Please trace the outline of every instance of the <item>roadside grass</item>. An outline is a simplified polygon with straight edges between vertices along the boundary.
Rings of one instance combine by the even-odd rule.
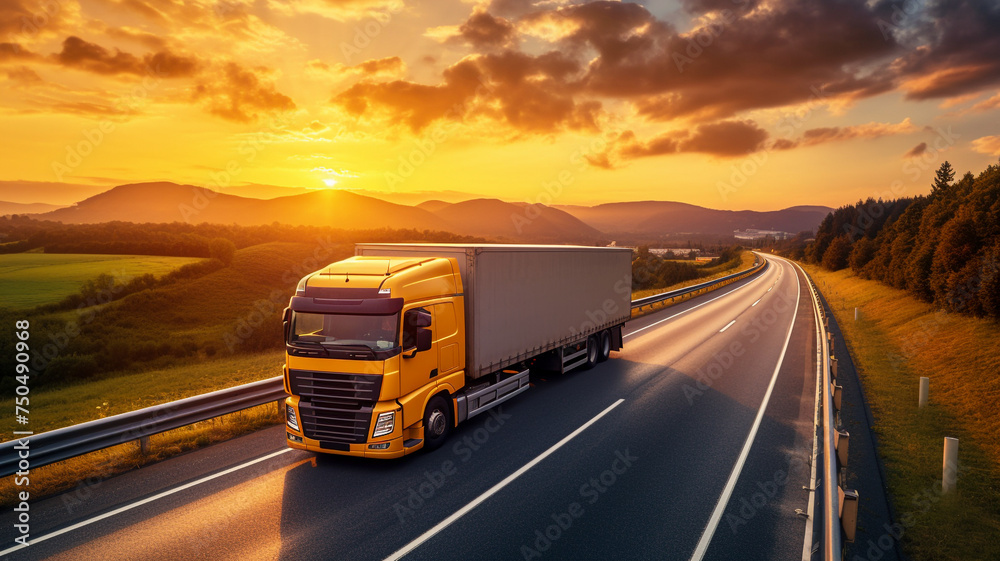
[[[899,521],[905,525],[903,548],[914,561],[1000,559],[1000,440],[1000,326],[996,322],[942,312],[900,290],[860,278],[846,270],[831,272],[807,265],[805,269],[813,277],[836,318],[858,370],[874,420],[873,429],[879,439],[879,453],[884,462],[890,495]],[[943,458],[943,437],[960,438],[957,492],[947,496],[940,495]],[[922,411],[917,406],[920,376],[930,377],[930,404]],[[854,320],[854,308],[860,309],[859,321]]]
[[[136,373],[32,394],[31,430],[38,433],[175,400],[281,375],[283,351],[272,351]],[[283,416],[272,403],[151,436],[149,452],[143,455],[134,441],[55,464],[31,470],[32,497],[38,498],[71,489],[84,480],[108,477],[191,450],[283,422]],[[0,479],[0,505],[9,506],[14,497],[13,476]],[[13,409],[13,399],[0,400],[0,408]],[[3,441],[13,439],[13,433],[6,429],[2,434]]]
[[[78,291],[85,282],[103,273],[127,278],[147,273],[160,276],[187,264],[201,261],[201,258],[123,255],[81,254],[53,254],[30,252],[0,255],[0,291],[4,296],[2,306],[15,309],[24,309],[43,304],[55,302]]]
[[[728,266],[724,263],[713,267],[706,267],[700,266],[702,276],[666,287],[633,291],[632,296],[633,300],[679,289],[706,282],[750,268],[753,264],[755,257],[751,251],[747,250],[741,253],[739,263],[734,266]],[[631,317],[634,319],[690,299],[693,295],[687,295],[674,300],[654,304],[641,311],[633,309]]]

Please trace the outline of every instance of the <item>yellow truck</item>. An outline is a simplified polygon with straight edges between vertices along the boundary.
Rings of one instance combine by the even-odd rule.
[[[531,369],[563,372],[594,366],[622,348],[622,327],[631,314],[631,249],[575,246],[434,244],[357,244],[355,255],[309,274],[299,282],[284,315],[286,354],[284,373],[287,444],[294,449],[377,458],[393,458],[442,445],[456,425],[527,390]]]

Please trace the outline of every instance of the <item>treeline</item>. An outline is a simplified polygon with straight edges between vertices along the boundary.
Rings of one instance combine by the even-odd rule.
[[[740,262],[741,247],[737,246],[729,247],[721,250],[718,257],[703,265],[699,266],[691,262],[681,262],[673,261],[674,257],[672,252],[668,252],[662,256],[657,255],[651,252],[648,246],[640,246],[632,263],[632,287],[634,291],[647,289],[662,288],[686,281],[696,279],[703,275],[704,270],[722,265],[735,266]]]
[[[37,220],[24,216],[14,215],[0,218],[0,253],[17,253],[42,248],[45,253],[74,253],[119,254],[194,257],[215,257],[225,261],[215,250],[219,250],[219,239],[228,240],[238,249],[270,242],[312,242],[321,237],[338,242],[357,240],[384,242],[422,241],[433,242],[478,242],[484,240],[445,232],[381,229],[353,231],[329,227],[297,226],[275,223],[269,225],[251,226],[227,225],[223,224],[147,223],[140,224],[118,221],[95,224],[65,224],[58,222]]]
[[[949,161],[938,168],[930,195],[889,201],[871,199],[837,209],[823,221],[813,242],[803,252],[803,258],[831,270],[849,268],[863,278],[877,280],[894,287],[907,290],[918,298],[950,311],[1000,319],[1000,165],[990,165],[976,177],[969,171],[958,182]]]

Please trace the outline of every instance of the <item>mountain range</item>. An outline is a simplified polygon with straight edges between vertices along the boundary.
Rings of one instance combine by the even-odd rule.
[[[322,190],[265,199],[237,196],[194,186],[165,182],[124,184],[62,208],[7,206],[13,203],[0,203],[0,214],[29,213],[33,218],[71,223],[97,223],[117,220],[136,222],[204,222],[249,225],[269,224],[274,222],[353,229],[406,228],[421,230],[439,230],[506,241],[561,242],[591,243],[620,236],[656,237],[674,234],[693,234],[732,236],[733,230],[751,228],[792,232],[815,229],[832,208],[805,206],[769,212],[716,210],[683,203],[659,201],[611,203],[594,206],[525,204],[482,198],[453,202],[435,199],[411,206],[343,190]]]

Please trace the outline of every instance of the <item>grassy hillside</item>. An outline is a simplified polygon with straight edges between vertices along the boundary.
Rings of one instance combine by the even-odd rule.
[[[914,560],[1000,559],[1000,464],[1000,416],[996,415],[1000,392],[1000,326],[994,321],[938,311],[933,305],[921,302],[902,290],[859,278],[846,270],[831,272],[812,266],[807,268],[829,303],[848,344],[866,392],[887,473],[889,489],[900,521],[913,520],[903,539],[905,548]],[[940,497],[943,439],[946,435],[960,439],[958,493],[954,496]],[[930,404],[923,412],[917,408],[918,386],[920,376],[930,377]],[[854,321],[854,307],[860,309],[860,320]]]
[[[0,291],[4,296],[2,305],[9,308],[23,309],[57,301],[68,295],[78,291],[85,282],[103,273],[112,275],[121,280],[147,273],[160,276],[184,265],[201,260],[196,258],[125,255],[52,254],[30,252],[26,253],[0,255]]]

